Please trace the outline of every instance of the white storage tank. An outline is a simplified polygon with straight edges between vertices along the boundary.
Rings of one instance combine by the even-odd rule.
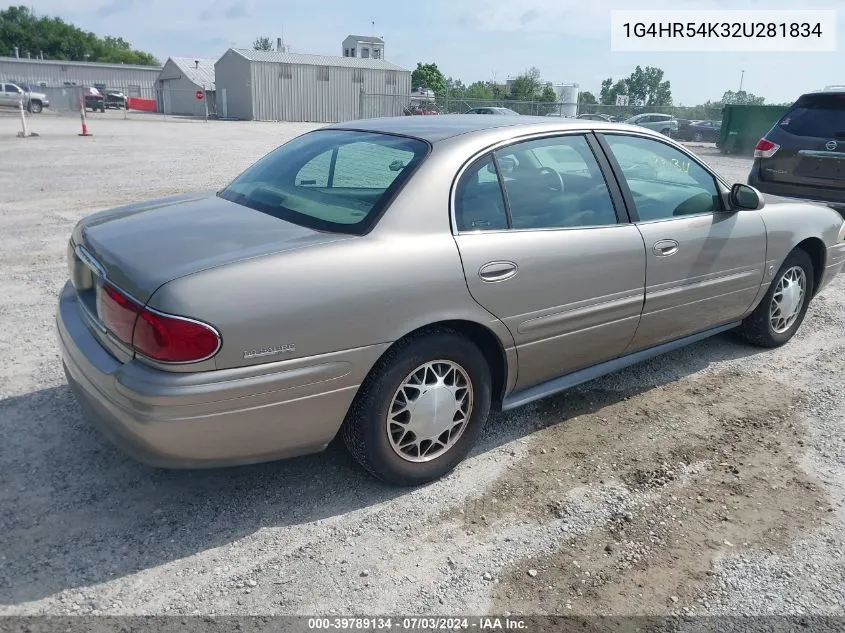
[[[579,86],[576,82],[572,84],[565,84],[560,87],[560,100],[562,104],[561,109],[561,113],[563,117],[575,117],[577,114],[579,91]]]

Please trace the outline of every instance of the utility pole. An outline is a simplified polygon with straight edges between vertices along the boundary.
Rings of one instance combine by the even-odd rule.
[[[741,72],[741,79],[740,81],[739,92],[742,92],[743,87],[744,75],[745,71],[743,69]]]

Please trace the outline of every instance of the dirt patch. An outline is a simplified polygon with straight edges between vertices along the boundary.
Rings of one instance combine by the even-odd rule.
[[[714,559],[722,553],[745,547],[777,549],[794,535],[817,524],[829,508],[818,487],[798,466],[797,459],[803,449],[803,430],[795,415],[802,405],[801,392],[778,382],[736,372],[685,379],[625,397],[613,392],[577,391],[553,400],[538,413],[550,423],[564,421],[534,434],[527,445],[529,454],[483,495],[449,516],[469,532],[495,531],[498,526],[527,520],[545,528],[557,521],[561,535],[550,543],[550,553],[510,564],[494,590],[495,612],[601,614],[649,614],[694,611],[697,605],[704,605]]]

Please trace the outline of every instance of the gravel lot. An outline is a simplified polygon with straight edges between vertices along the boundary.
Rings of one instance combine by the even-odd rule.
[[[67,388],[57,352],[53,317],[56,295],[65,279],[65,245],[73,224],[85,214],[123,202],[222,185],[259,156],[310,125],[102,119],[90,122],[93,138],[78,138],[78,120],[57,117],[30,120],[39,138],[16,140],[17,120],[0,117],[0,254],[3,272],[0,287],[0,455],[0,614],[240,614],[457,613],[686,614],[845,614],[845,436],[843,315],[845,280],[838,280],[815,300],[796,339],[776,351],[760,351],[722,336],[585,385],[571,392],[491,419],[482,442],[469,460],[445,480],[413,491],[391,489],[365,477],[340,445],[316,456],[246,468],[193,472],[159,472],[126,459],[84,421]],[[729,179],[744,180],[750,161],[697,149]]]

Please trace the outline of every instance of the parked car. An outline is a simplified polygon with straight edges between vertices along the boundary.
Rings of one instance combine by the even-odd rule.
[[[83,90],[83,100],[85,109],[89,109],[95,111],[105,112],[105,100],[103,95],[96,87],[85,87]]]
[[[678,133],[685,136],[686,140],[697,142],[717,142],[721,131],[722,122],[713,120],[704,120],[702,121],[694,121],[690,123],[685,134],[682,132]]]
[[[123,93],[119,91],[107,91],[104,98],[104,106],[107,108],[121,109],[126,107],[127,99]]]
[[[758,143],[754,153],[755,158],[747,181],[762,191],[776,195],[824,202],[845,210],[845,87],[832,87],[825,90],[802,95]]]
[[[584,113],[582,114],[578,114],[576,118],[584,120],[590,120],[607,122],[611,122],[611,116],[599,113]]]
[[[672,137],[677,135],[679,127],[677,120],[671,115],[656,113],[643,113],[629,118],[623,122],[631,125],[635,125],[659,132],[666,136]]]
[[[252,463],[323,450],[339,433],[356,459],[371,473],[396,485],[418,485],[446,474],[468,454],[492,410],[511,409],[729,329],[763,348],[783,345],[797,332],[812,298],[838,274],[845,261],[845,220],[825,206],[800,203],[766,205],[761,193],[746,184],[730,185],[684,146],[645,128],[591,123],[581,120],[446,115],[432,118],[396,117],[333,124],[297,137],[268,154],[215,194],[186,194],[95,213],[75,224],[67,249],[70,280],[59,294],[57,321],[62,356],[69,383],[88,417],[131,454],[157,466],[190,468]]]
[[[479,108],[474,108],[469,110],[464,114],[477,114],[500,115],[505,115],[509,116],[514,115],[519,115],[519,113],[511,109],[503,107],[481,107]]]
[[[50,103],[46,94],[31,89],[33,88],[25,83],[23,88],[20,84],[8,83],[0,83],[0,106],[19,108],[20,101],[23,101],[23,105],[30,113],[37,114],[42,112],[43,108],[49,107]]]

